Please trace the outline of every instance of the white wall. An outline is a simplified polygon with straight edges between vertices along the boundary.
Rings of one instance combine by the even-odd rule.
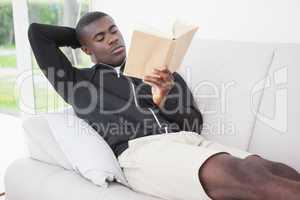
[[[92,0],[93,4],[93,9],[106,12],[112,16],[120,27],[128,42],[133,25],[140,23],[153,25],[162,28],[169,27],[172,21],[177,17],[182,18],[199,25],[200,29],[196,37],[203,38],[220,39],[240,41],[272,42],[291,43],[300,43],[300,1],[298,0],[162,0],[131,0],[127,1],[113,0]]]

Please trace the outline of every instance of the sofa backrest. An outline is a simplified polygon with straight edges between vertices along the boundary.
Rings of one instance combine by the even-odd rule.
[[[196,39],[193,42],[183,62],[180,72],[186,80],[203,115],[204,121],[203,134],[210,139],[217,141],[223,144],[234,146],[245,150],[248,148],[255,118],[255,112],[258,108],[258,104],[261,98],[262,93],[252,93],[253,89],[259,81],[265,77],[272,59],[274,46],[270,44],[263,44],[244,42],[223,41],[211,40],[202,40]]]
[[[249,151],[262,155],[268,159],[284,162],[300,170],[300,143],[299,124],[300,104],[299,106],[300,96],[300,45],[278,45],[275,54],[271,67],[266,78],[263,96],[257,117]]]
[[[205,40],[195,39],[192,44],[183,62],[180,72],[188,84],[194,95],[197,104],[202,112],[204,119],[204,127],[203,134],[207,137],[218,142],[240,148],[260,155],[268,159],[284,162],[300,170],[299,148],[300,134],[298,134],[298,116],[300,113],[300,86],[298,77],[300,73],[300,45],[292,44],[238,42],[215,40]]]

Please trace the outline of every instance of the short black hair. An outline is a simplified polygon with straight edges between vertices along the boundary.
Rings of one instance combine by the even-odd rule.
[[[76,30],[76,35],[78,40],[80,41],[83,34],[83,31],[84,27],[97,20],[105,16],[109,16],[109,15],[103,12],[97,11],[93,11],[95,12],[89,12],[83,15],[77,23],[75,30]]]

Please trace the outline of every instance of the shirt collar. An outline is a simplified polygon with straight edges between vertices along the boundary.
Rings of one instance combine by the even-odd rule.
[[[119,78],[120,74],[121,74],[123,73],[126,61],[126,56],[124,60],[119,66],[115,66],[115,67],[111,65],[103,63],[99,63],[95,65],[103,66],[106,66],[116,71]]]
[[[118,74],[119,75],[123,73],[126,61],[126,58],[125,58],[121,65],[120,65],[116,67],[114,67],[114,68]]]

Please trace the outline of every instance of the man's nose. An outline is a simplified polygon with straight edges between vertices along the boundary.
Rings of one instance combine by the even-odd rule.
[[[118,37],[114,35],[111,35],[111,36],[108,41],[108,44],[111,45],[118,41]]]

